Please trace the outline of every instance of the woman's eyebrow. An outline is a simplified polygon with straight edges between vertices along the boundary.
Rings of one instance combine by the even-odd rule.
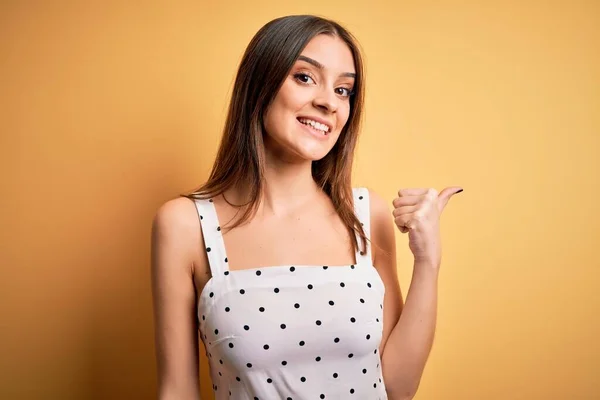
[[[324,65],[313,59],[306,56],[300,55],[298,58],[298,60],[304,61],[312,65],[321,70],[325,68]],[[340,76],[345,77],[356,78],[356,73],[346,72],[341,74],[340,75]]]

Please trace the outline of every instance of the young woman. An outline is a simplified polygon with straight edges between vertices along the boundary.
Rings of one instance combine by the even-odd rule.
[[[417,389],[434,337],[438,269],[440,264],[439,216],[450,196],[462,190],[455,186],[438,193],[432,189],[400,189],[392,214],[381,197],[364,188],[351,188],[351,167],[359,129],[364,93],[363,63],[353,36],[337,23],[313,16],[288,16],[271,21],[258,32],[248,46],[238,72],[221,145],[209,180],[197,191],[165,203],[156,214],[153,226],[152,269],[159,390],[160,400],[198,399],[198,335],[202,341],[209,359],[215,399],[410,399]],[[413,281],[404,305],[396,273],[394,222],[403,233],[409,233],[409,244],[415,257]]]

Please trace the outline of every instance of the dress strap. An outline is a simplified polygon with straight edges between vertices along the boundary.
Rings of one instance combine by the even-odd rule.
[[[204,240],[205,248],[207,255],[212,276],[217,276],[223,274],[229,270],[228,260],[224,244],[222,233],[215,206],[212,199],[195,199],[195,203],[199,218]]]
[[[369,193],[368,188],[353,188],[354,205],[354,209],[357,217],[361,223],[364,231],[368,239],[370,240],[371,237],[370,232],[370,210]],[[367,240],[366,252],[362,252],[362,242],[360,236],[356,234],[359,245],[359,249],[356,253],[356,261],[358,265],[363,265],[372,266],[371,247],[370,241]]]

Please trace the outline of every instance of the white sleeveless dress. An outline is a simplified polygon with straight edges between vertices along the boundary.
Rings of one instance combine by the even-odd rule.
[[[254,400],[362,399],[366,400],[387,399],[380,361],[379,347],[382,335],[384,285],[372,263],[370,244],[365,254],[356,253],[357,265],[328,267],[323,265],[286,265],[230,271],[219,222],[212,200],[197,200],[196,205],[200,219],[212,276],[200,294],[198,304],[199,329],[209,360],[215,399]],[[368,189],[356,187],[353,191],[356,216],[363,225],[366,235],[370,238],[370,219]]]

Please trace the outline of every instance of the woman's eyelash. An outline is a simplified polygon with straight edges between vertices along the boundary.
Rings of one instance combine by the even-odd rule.
[[[310,79],[314,81],[314,79],[309,75],[305,73],[297,73],[293,75],[295,79],[299,81],[304,84],[305,84],[309,83],[304,81],[300,78],[306,78]]]
[[[306,85],[310,83],[305,81],[301,78],[307,78],[313,81],[314,82],[315,81],[313,77],[306,73],[295,73],[293,76],[295,80],[299,81],[301,84],[305,84]],[[346,93],[345,97],[350,97],[355,94],[355,93],[354,89],[351,89],[343,87],[339,87],[335,89],[336,94],[339,89],[346,91]]]
[[[345,88],[341,87],[342,88],[338,88],[335,90],[340,89],[345,90],[347,94],[346,93],[346,97],[349,97],[355,94],[355,93],[354,89]]]

